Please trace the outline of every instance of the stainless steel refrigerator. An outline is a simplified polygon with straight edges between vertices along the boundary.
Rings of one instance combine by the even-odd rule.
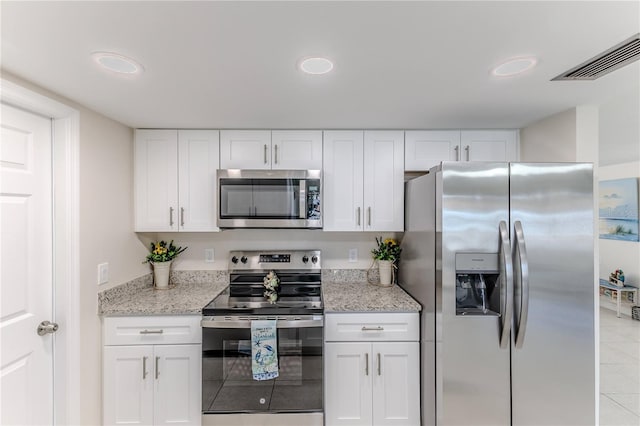
[[[444,162],[425,175],[406,182],[405,230],[399,274],[400,285],[424,306],[421,316],[422,425],[594,425],[596,404],[594,320],[595,316],[593,171],[590,163],[483,163]]]

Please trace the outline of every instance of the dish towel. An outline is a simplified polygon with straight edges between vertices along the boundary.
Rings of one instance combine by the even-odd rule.
[[[251,338],[252,360],[252,367],[253,379],[258,381],[273,379],[279,376],[278,367],[277,344],[277,331],[276,320],[259,320],[251,322]]]

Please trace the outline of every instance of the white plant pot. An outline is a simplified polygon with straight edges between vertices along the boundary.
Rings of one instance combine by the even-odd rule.
[[[378,260],[378,264],[380,281],[380,285],[385,286],[392,286],[393,266],[393,262],[384,260]]]
[[[153,262],[154,283],[156,288],[161,289],[167,289],[169,285],[169,281],[170,269],[172,261],[168,261],[164,262]]]

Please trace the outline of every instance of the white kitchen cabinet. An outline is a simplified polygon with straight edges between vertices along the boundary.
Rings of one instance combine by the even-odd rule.
[[[217,231],[216,222],[216,171],[219,166],[219,133],[215,130],[156,130],[138,129],[135,136],[135,230],[141,232],[174,231]]]
[[[420,131],[405,131],[405,171],[423,171],[428,170],[444,161],[460,161],[460,131],[456,130],[424,130]]]
[[[437,165],[442,161],[492,161],[505,162],[518,160],[518,151],[517,130],[425,130],[421,131],[407,131],[405,135],[405,171],[425,171]]]
[[[265,130],[226,130],[221,132],[221,143],[220,148],[222,169],[253,169],[318,170],[322,168],[322,131],[294,130],[269,131]]]
[[[418,338],[418,313],[412,314],[327,314],[325,332],[325,426],[357,425],[418,425],[420,421],[419,347]]]
[[[103,380],[103,425],[135,424],[146,425],[164,425],[168,424],[199,425],[201,421],[201,334],[198,316],[172,317],[110,317],[104,319]]]
[[[499,161],[503,162],[512,161],[517,161],[517,132],[514,130],[484,130],[466,131],[461,131],[461,137],[462,157],[464,161]]]
[[[404,231],[404,131],[325,131],[324,136],[323,175],[324,182],[323,191],[324,207],[323,230],[328,231]]]

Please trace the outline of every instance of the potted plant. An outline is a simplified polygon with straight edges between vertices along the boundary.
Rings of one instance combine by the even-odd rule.
[[[387,287],[393,283],[394,270],[398,267],[396,264],[399,259],[402,250],[395,239],[389,238],[383,240],[382,237],[376,237],[377,248],[373,249],[371,252],[374,258],[378,263],[380,279],[380,284]]]
[[[142,263],[151,263],[153,267],[154,279],[154,284],[157,289],[164,289],[168,288],[170,268],[172,261],[181,253],[187,249],[187,247],[175,247],[172,240],[168,244],[164,241],[156,242],[151,242],[151,252],[147,255],[146,260]]]

